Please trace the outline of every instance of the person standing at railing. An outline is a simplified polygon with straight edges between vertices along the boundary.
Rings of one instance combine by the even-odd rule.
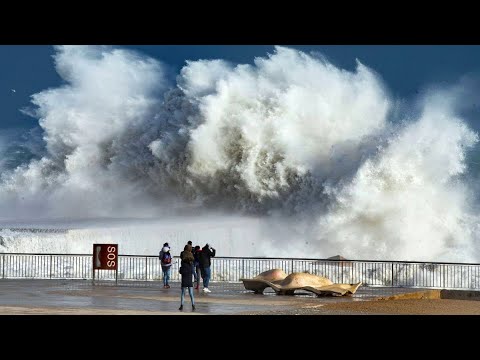
[[[216,250],[207,243],[202,249],[200,256],[199,255],[200,268],[203,280],[203,292],[209,293],[211,292],[208,288],[211,275],[211,258],[216,255]]]
[[[172,257],[170,252],[170,248],[168,243],[164,243],[162,250],[159,253],[159,258],[161,262],[161,268],[162,266],[164,288],[170,288],[169,282],[171,266],[172,264]]]
[[[193,291],[193,284],[192,280],[193,274],[193,263],[194,259],[193,255],[191,251],[191,245],[186,245],[184,249],[180,254],[181,264],[179,271],[181,275],[181,304],[179,310],[182,311],[184,302],[185,291],[186,287],[188,290],[192,305],[192,311],[195,311],[195,307]]]
[[[197,280],[197,275],[194,262],[193,260],[192,265],[192,270],[194,278],[194,282],[198,281]],[[193,245],[192,241],[188,241],[187,244],[188,247],[189,245],[189,249],[193,256],[194,253],[193,246]]]
[[[200,266],[199,257],[202,251],[199,245],[196,245],[193,252],[194,260],[194,276],[196,284],[195,289],[198,290],[200,282],[201,274]]]

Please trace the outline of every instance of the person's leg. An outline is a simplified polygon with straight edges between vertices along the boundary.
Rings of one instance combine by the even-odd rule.
[[[211,270],[210,267],[206,267],[205,269],[205,273],[204,286],[206,288],[208,288],[211,274]]]
[[[200,280],[201,276],[200,271],[200,266],[197,265],[196,267],[197,281],[196,289],[199,289]]]
[[[194,278],[194,281],[198,280],[197,279],[196,268],[194,264],[192,262],[192,270]]]
[[[201,267],[201,275],[203,282],[204,289],[206,287],[205,285],[205,281],[206,277],[205,268]]]
[[[185,292],[185,288],[183,287],[181,287],[181,304],[179,310],[183,310],[184,298]]]
[[[163,284],[165,288],[166,286],[167,276],[167,272],[165,271],[167,271],[166,267],[162,266],[163,280]]]
[[[181,303],[182,307],[184,303],[185,290],[185,287],[181,287]]]
[[[188,287],[188,289],[192,305],[193,309],[195,309],[195,305],[193,291],[193,287]]]
[[[166,268],[166,286],[169,287],[169,283],[170,275],[171,266],[170,266]]]

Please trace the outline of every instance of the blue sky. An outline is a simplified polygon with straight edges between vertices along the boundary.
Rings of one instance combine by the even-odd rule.
[[[377,72],[385,82],[393,96],[408,99],[413,97],[426,86],[433,84],[452,84],[462,76],[480,73],[480,46],[439,45],[435,46],[375,45],[336,45],[322,46],[296,45],[292,47],[305,51],[317,51],[323,54],[337,66],[350,70],[354,68],[356,58]],[[29,128],[36,125],[37,121],[21,113],[19,109],[29,105],[31,95],[46,88],[60,85],[61,80],[55,71],[51,55],[55,52],[53,47],[45,45],[0,45],[0,76],[2,87],[0,94],[0,128]],[[134,49],[158,59],[169,65],[177,73],[186,60],[222,58],[237,63],[251,63],[256,56],[262,56],[273,51],[273,46],[255,45],[251,46],[241,45],[178,45],[127,45],[123,47]]]

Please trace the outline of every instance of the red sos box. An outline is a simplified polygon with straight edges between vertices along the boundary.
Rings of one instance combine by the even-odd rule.
[[[118,264],[118,244],[93,244],[93,269],[117,270]]]

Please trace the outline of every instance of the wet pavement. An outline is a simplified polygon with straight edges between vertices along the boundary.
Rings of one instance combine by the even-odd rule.
[[[352,296],[338,297],[319,297],[307,292],[289,296],[276,295],[270,288],[263,295],[244,290],[243,283],[211,283],[209,288],[213,292],[206,294],[195,289],[196,312],[192,312],[190,300],[187,292],[185,299],[184,311],[180,312],[178,308],[180,304],[180,283],[171,283],[171,289],[164,289],[162,282],[152,281],[119,281],[117,284],[113,281],[96,282],[94,286],[91,280],[21,280],[4,279],[0,281],[0,314],[140,314],[156,315],[165,314],[222,314],[227,315],[268,313],[273,307],[277,313],[289,313],[295,309],[306,309],[334,303],[362,301],[416,291],[423,289],[400,288],[362,287]]]

